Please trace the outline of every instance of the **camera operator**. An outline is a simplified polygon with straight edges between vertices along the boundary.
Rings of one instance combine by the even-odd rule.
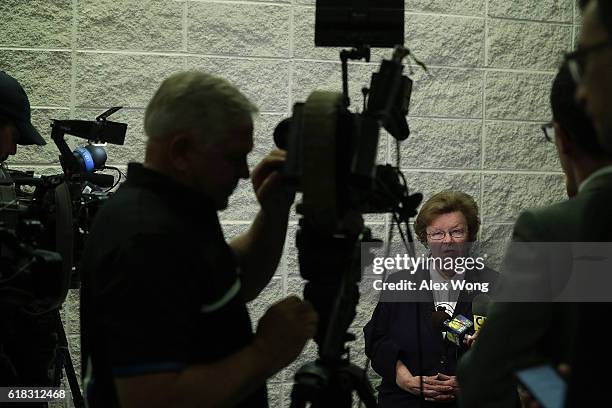
[[[0,70],[0,163],[3,163],[11,155],[16,155],[16,145],[45,145],[46,143],[34,126],[31,123],[31,117],[30,104],[26,93],[21,85],[16,79]]]
[[[20,308],[11,304],[4,299],[0,299],[0,386],[51,386],[53,382],[51,373],[56,355],[57,340],[55,314],[51,312],[36,316],[27,314]],[[4,72],[0,71],[0,166],[3,166],[8,157],[16,154],[17,145],[46,145],[45,141],[31,123],[31,113],[29,100],[23,88],[17,80]],[[20,407],[46,407],[47,403],[36,403],[24,404],[14,404]],[[0,226],[3,221],[3,215],[0,211]],[[0,178],[3,173],[0,168]]]
[[[253,116],[256,107],[232,85],[223,79],[200,72],[183,72],[166,79],[151,100],[145,112],[145,129],[148,139],[144,164],[129,163],[128,179],[103,207],[94,222],[83,258],[82,343],[85,372],[85,385],[90,407],[177,407],[230,406],[267,407],[265,381],[297,357],[308,339],[316,333],[317,316],[310,304],[292,297],[273,305],[261,319],[254,335],[245,303],[255,298],[267,284],[274,273],[282,252],[293,195],[286,193],[279,171],[284,161],[284,153],[277,150],[269,154],[253,171],[251,178],[261,208],[248,231],[228,244],[224,239],[216,211],[225,208],[238,180],[250,177],[246,157],[253,147]]]

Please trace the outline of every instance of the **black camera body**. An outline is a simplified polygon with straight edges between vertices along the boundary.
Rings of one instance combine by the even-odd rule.
[[[59,150],[63,174],[36,177],[33,172],[9,170],[0,165],[0,312],[3,317],[0,321],[0,333],[10,337],[9,348],[23,349],[34,356],[26,365],[10,359],[11,351],[5,352],[7,337],[0,336],[0,376],[16,383],[22,375],[40,379],[38,386],[59,386],[64,368],[70,385],[74,405],[81,408],[84,404],[59,311],[70,288],[80,288],[78,265],[93,218],[120,180],[122,174],[120,170],[106,165],[105,143],[124,144],[127,124],[105,120],[109,115],[117,111],[118,107],[105,112],[93,121],[71,120],[53,120],[51,137]],[[71,151],[64,139],[66,133],[88,140],[88,144]],[[107,168],[116,170],[120,174],[117,183],[112,175],[96,173]],[[48,373],[52,366],[53,374]]]
[[[412,80],[402,74],[401,54],[397,54],[394,59],[383,61],[380,72],[373,74],[367,108],[363,113],[351,113],[345,103],[344,95],[339,93],[314,91],[304,103],[296,103],[293,108],[293,116],[280,123],[275,130],[275,143],[288,152],[283,174],[294,190],[303,193],[303,199],[298,208],[298,212],[321,233],[332,234],[343,228],[343,219],[347,214],[384,213],[397,211],[406,219],[416,214],[414,210],[420,201],[418,197],[410,197],[400,170],[392,165],[376,165],[380,129],[384,128],[399,141],[408,138],[409,128],[406,120],[412,87]]]
[[[8,280],[0,278],[0,290],[28,292],[34,305],[45,299],[49,310],[61,306],[70,288],[79,288],[78,264],[93,218],[110,194],[110,187],[114,186],[114,176],[95,173],[105,168],[106,154],[101,143],[124,144],[127,124],[109,121],[105,119],[120,108],[116,107],[105,112],[94,121],[74,120],[53,120],[51,136],[59,151],[63,174],[36,177],[32,171],[18,171],[0,167],[0,244],[2,248],[0,255],[4,273],[12,272],[28,277]],[[87,139],[89,144],[71,151],[63,137],[66,133]],[[25,298],[5,297],[5,301],[19,300],[21,307]],[[49,270],[48,274],[38,274],[38,270]],[[48,292],[42,293],[43,288],[48,288]]]
[[[66,297],[67,287],[62,270],[62,259],[59,253],[36,248],[20,239],[14,230],[0,226],[0,310],[5,311],[12,309],[18,309],[32,315],[42,314],[60,307]],[[25,229],[33,230],[31,225]]]

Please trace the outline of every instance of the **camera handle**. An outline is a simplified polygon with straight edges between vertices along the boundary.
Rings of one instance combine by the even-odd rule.
[[[348,60],[358,60],[365,59],[366,62],[370,62],[370,55],[371,57],[370,47],[366,45],[364,45],[348,50],[344,50],[340,51],[340,57],[342,68],[342,78],[343,100],[343,104],[347,109],[350,105],[350,101],[348,85]]]

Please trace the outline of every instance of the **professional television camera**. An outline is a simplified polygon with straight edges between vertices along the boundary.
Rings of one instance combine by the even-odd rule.
[[[63,260],[63,267],[66,274],[71,275],[71,288],[78,288],[78,276],[76,268],[92,219],[100,205],[108,198],[110,191],[121,180],[122,174],[119,169],[106,165],[107,155],[104,149],[106,143],[124,145],[127,124],[109,121],[106,119],[122,107],[113,107],[97,117],[95,121],[75,120],[53,120],[51,136],[60,153],[59,159],[64,173],[58,175],[35,177],[33,172],[8,171],[8,176],[15,188],[17,206],[13,206],[12,212],[21,213],[20,218],[38,220],[44,226],[47,234],[40,243],[41,247],[59,252]],[[89,141],[86,146],[78,147],[73,151],[69,148],[65,138],[66,133]],[[106,169],[118,171],[119,176],[116,182],[112,175],[97,173]],[[6,208],[0,220],[10,218],[15,222],[15,215],[9,217],[6,213],[12,209]]]
[[[67,295],[70,281],[70,273],[59,253],[41,249],[42,243],[48,240],[45,226],[38,220],[28,218],[27,207],[10,207],[16,200],[0,204],[0,221],[0,251],[0,378],[3,386],[60,386],[62,370],[66,369],[75,407],[84,407],[74,367],[71,360],[66,336],[59,311]],[[12,357],[13,353],[23,354],[24,350],[31,355],[28,360],[21,360],[15,365]],[[62,197],[63,189],[58,189],[55,198]],[[0,177],[0,183],[6,187],[6,178]],[[48,372],[52,366],[53,373]]]
[[[363,213],[392,213],[397,224],[405,223],[409,241],[408,219],[414,215],[423,195],[409,193],[405,180],[399,168],[388,165],[376,165],[380,128],[386,129],[398,142],[407,139],[410,133],[406,118],[412,90],[412,80],[403,73],[403,59],[411,53],[401,45],[404,40],[404,0],[377,1],[375,6],[369,1],[317,1],[316,10],[315,44],[319,46],[354,46],[352,50],[340,51],[342,66],[342,93],[315,91],[302,103],[295,103],[292,117],[280,123],[275,130],[275,144],[288,151],[283,175],[294,189],[303,193],[297,210],[301,217],[296,239],[301,275],[306,281],[303,297],[313,304],[320,317],[316,340],[319,356],[318,361],[304,365],[296,374],[292,397],[292,407],[304,407],[308,401],[315,407],[352,407],[352,392],[356,391],[367,407],[376,406],[371,386],[364,371],[350,363],[345,343],[356,338],[347,331],[355,316],[359,297],[358,283],[361,279],[361,243],[373,241],[370,230],[364,227]],[[392,58],[382,62],[379,72],[373,74],[363,111],[355,114],[349,110],[348,59],[370,59],[370,47],[395,47]]]
[[[95,121],[73,120],[53,120],[51,137],[60,152],[60,161],[63,173],[58,175],[35,177],[33,172],[14,171],[0,166],[0,310],[18,311],[21,316],[48,316],[58,334],[58,361],[54,381],[58,385],[63,366],[65,366],[75,406],[84,406],[69,352],[66,338],[59,312],[70,288],[79,288],[79,281],[77,267],[89,228],[96,211],[109,195],[111,189],[121,180],[121,173],[119,169],[105,165],[107,157],[103,144],[108,143],[123,145],[128,125],[106,120],[109,116],[121,108],[116,106],[98,116]],[[88,140],[87,146],[71,151],[64,138],[67,133]],[[101,174],[96,172],[109,168],[120,172],[116,183],[112,175]],[[10,314],[4,313],[3,320]]]

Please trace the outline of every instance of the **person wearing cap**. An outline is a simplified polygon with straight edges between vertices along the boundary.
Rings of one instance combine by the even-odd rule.
[[[57,327],[54,312],[33,316],[12,308],[2,310],[0,317],[0,386],[25,387],[48,387],[54,385],[55,379],[50,375],[57,358]],[[0,71],[0,165],[3,165],[9,156],[16,154],[17,145],[46,145],[44,140],[31,122],[31,113],[29,100],[25,91],[17,80],[4,72]],[[47,407],[47,403],[1,403],[2,407]]]
[[[16,155],[17,145],[45,145],[46,143],[38,131],[31,123],[31,111],[28,97],[22,86],[16,79],[0,70],[0,163],[6,161],[10,155]]]

